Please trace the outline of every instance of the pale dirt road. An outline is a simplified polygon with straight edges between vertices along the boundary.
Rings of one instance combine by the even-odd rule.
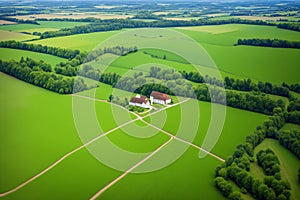
[[[96,199],[104,192],[112,186],[117,182],[121,180],[123,178],[129,173],[131,172],[139,166],[149,159],[164,147],[171,142],[174,138],[172,135],[168,141],[163,144],[154,151],[147,156],[142,160],[137,163],[122,174],[122,175],[115,179],[103,188],[100,190],[94,195],[90,198],[90,200],[94,200]]]

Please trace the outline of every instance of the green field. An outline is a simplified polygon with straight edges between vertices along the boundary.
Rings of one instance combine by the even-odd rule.
[[[20,24],[8,25],[0,26],[0,30],[12,31],[17,32],[28,32],[26,33],[40,32],[42,33],[48,31],[55,31],[64,28],[71,28],[77,26],[85,25],[89,23],[79,22],[68,22],[50,21],[38,21],[39,25],[33,24]]]
[[[237,42],[238,38],[273,38],[291,40],[296,41],[300,41],[300,33],[298,32],[280,29],[275,27],[234,24],[229,25],[211,26],[189,27],[175,29],[191,37],[201,44],[205,48],[221,71],[244,77],[250,77],[257,80],[268,81],[279,84],[283,82],[291,83],[295,83],[300,81],[297,73],[293,73],[298,70],[298,64],[300,61],[299,50],[295,49],[278,49],[262,47],[240,46],[232,46]],[[282,67],[285,66],[285,73],[282,73]],[[288,65],[285,63],[288,59]]]
[[[135,200],[142,199],[197,199],[201,198],[206,199],[224,199],[224,198],[213,185],[214,167],[220,164],[219,161],[211,157],[207,157],[203,159],[198,159],[198,151],[191,147],[190,147],[184,155],[171,165],[161,170],[149,173],[137,174],[130,174],[121,181],[114,185],[102,195],[99,199],[131,199]],[[164,153],[162,150],[160,153],[153,157],[153,159],[163,159]],[[147,163],[145,165],[140,167],[146,167]],[[178,145],[182,144],[177,142]]]
[[[300,40],[300,33],[276,28],[276,27],[234,24],[228,25],[178,28],[174,30],[179,31],[194,39],[203,46],[216,64],[223,76],[240,77],[247,77],[261,81],[269,81],[273,83],[280,84],[283,82],[292,83],[300,82],[298,73],[294,73],[298,68],[298,63],[300,63],[299,49],[288,49],[259,47],[243,46],[233,46],[236,42],[238,38],[254,38],[252,37],[265,38],[269,37],[273,38],[293,40]],[[104,32],[45,39],[31,42],[30,43],[84,50],[89,51],[111,36],[121,31],[113,31],[111,32]],[[191,65],[178,62],[178,57],[168,56],[166,60],[159,58],[154,58],[141,52],[139,52],[117,59],[112,65],[113,68],[107,70],[110,72],[116,72],[120,74],[126,73],[130,68],[147,63],[156,63],[170,66],[176,69],[189,71],[194,69]],[[137,45],[148,40],[156,43],[160,41],[154,37],[144,38],[135,38],[131,36],[127,41],[135,41],[131,45]],[[203,74],[215,74],[214,70],[207,67],[198,66]],[[156,54],[160,58],[162,53],[160,51],[150,50],[152,54]],[[126,43],[125,38],[124,41],[117,40],[114,42]],[[281,73],[283,65],[285,68],[285,73]],[[286,66],[286,60],[290,61]],[[113,45],[111,42],[106,45]]]
[[[229,107],[225,107],[226,111],[226,116],[224,126],[221,133],[220,137],[213,149],[212,152],[220,156],[225,159],[235,150],[235,146],[244,141],[246,136],[253,132],[258,124],[261,124],[267,117],[267,116],[260,114],[241,110]],[[190,136],[183,133],[187,132],[192,132],[195,120],[183,120],[182,117],[184,114],[188,115],[187,110],[192,111],[195,107],[195,100],[191,100],[183,104],[179,108],[179,106],[168,109],[166,113],[159,113],[154,115],[150,118],[146,118],[147,121],[158,126],[171,133],[176,134],[182,135],[182,138],[190,141]],[[199,101],[200,117],[199,128],[196,136],[193,142],[199,146],[203,146],[203,142],[208,130],[209,124],[211,123],[215,126],[217,126],[213,124],[218,124],[218,121],[210,120],[212,116],[211,103],[203,102]],[[179,131],[180,122],[185,121],[183,132]],[[165,124],[161,124],[161,122],[166,116],[167,118]],[[221,110],[224,106],[220,105],[215,105]]]
[[[10,60],[15,60],[19,61],[21,58],[22,57],[27,58],[25,57],[31,58],[35,60],[42,60],[49,64],[54,68],[56,64],[67,61],[67,59],[62,58],[55,56],[47,54],[40,53],[29,51],[16,49],[0,48],[0,59],[3,60],[7,61]]]
[[[7,114],[0,116],[5,123],[1,128],[2,133],[9,133],[1,140],[5,143],[2,147],[0,160],[5,160],[5,164],[1,166],[2,178],[1,191],[5,191],[19,183],[24,181],[41,171],[64,154],[81,144],[72,119],[71,95],[59,95],[27,84],[5,75],[1,73],[1,83],[7,87],[1,87],[2,101],[6,103],[1,105],[1,112]],[[118,176],[119,172],[113,170],[95,161],[86,150],[81,150],[68,158],[52,170],[18,191],[3,199],[26,198],[41,198],[45,199],[60,198],[66,195],[76,199],[89,197],[110,181]],[[220,162],[214,158],[208,157],[199,160],[196,149],[190,149],[174,164],[160,171],[139,176],[131,174],[118,184],[121,192],[130,196],[136,193],[127,193],[127,189],[122,189],[128,180],[133,183],[130,187],[134,187],[136,178],[145,180],[145,184],[150,183],[152,188],[156,185],[157,177],[162,173],[167,174],[161,180],[161,185],[156,195],[161,195],[171,182],[176,187],[183,188],[173,195],[183,196],[188,186],[182,181],[187,179],[193,182],[189,195],[193,197],[201,195],[203,191],[209,190],[208,197],[221,197],[212,184],[214,169]],[[112,133],[108,138],[115,144],[124,149],[135,152],[149,152],[169,138],[162,133],[147,139],[137,139],[118,130]],[[111,105],[78,98],[81,104],[95,104],[97,117],[102,130],[107,131],[117,126],[115,121],[114,114],[107,111],[111,110]],[[241,113],[245,113],[242,121],[248,122],[252,119],[253,127],[249,126],[249,131],[265,117],[261,115],[229,108],[228,117],[225,124],[225,130],[222,134],[220,142],[226,138],[230,138],[233,133],[228,129]],[[217,145],[213,152],[225,157],[232,152],[234,146],[242,141],[248,132],[244,130],[237,138],[224,143],[233,147],[222,151],[221,145]],[[86,127],[86,135],[81,139],[85,141],[99,135],[98,129],[94,127]],[[176,112],[177,106],[168,110],[173,116],[169,116],[164,129],[169,131],[171,124],[180,112]],[[65,189],[67,184],[78,188],[82,181],[87,182],[94,187],[84,187],[80,194],[72,192],[72,187]],[[200,144],[208,117],[203,117],[201,123],[199,135],[194,142]],[[201,109],[201,116],[209,116],[210,103],[199,102]],[[137,122],[138,126],[133,129],[135,133],[143,133],[152,132]],[[91,148],[105,148],[105,141],[98,140],[89,147]],[[126,116],[120,120],[126,121],[133,117],[128,116],[125,111],[116,107],[119,116]],[[182,173],[180,177],[167,178],[170,174],[179,169]],[[190,174],[190,170],[200,167],[206,166],[195,175]],[[13,129],[11,123],[15,120],[24,121]],[[82,163],[90,169],[79,173],[80,167]],[[146,191],[138,189],[137,199],[141,197]],[[29,120],[36,124],[35,126],[26,126]],[[52,194],[56,187],[61,188],[59,193]],[[64,113],[57,116],[56,109],[60,109]],[[110,196],[112,192],[108,191],[103,197]],[[6,145],[15,146],[8,151]],[[44,192],[33,193],[38,188]],[[189,109],[189,102],[183,104]],[[22,152],[22,156],[12,156]],[[69,179],[77,174],[76,179]],[[4,110],[10,108],[10,113]],[[49,123],[57,124],[51,127]],[[239,124],[242,130],[244,124]],[[53,151],[53,145],[58,147]],[[149,179],[142,179],[146,175]],[[138,185],[143,188],[143,183]],[[16,166],[15,163],[23,163]],[[138,161],[134,159],[131,163]],[[104,179],[100,178],[106,174]],[[120,195],[114,198],[121,198]],[[143,131],[138,131],[141,127]],[[201,189],[197,185],[200,183]],[[105,109],[105,115],[102,114]]]
[[[90,51],[96,47],[97,45],[113,35],[118,33],[120,31],[112,31],[108,32],[100,32],[85,34],[72,35],[70,36],[52,38],[35,41],[30,42],[30,43],[37,44],[42,44],[42,45],[58,47],[64,48],[77,49],[84,51]]]
[[[36,36],[25,34],[20,33],[16,32],[12,32],[8,31],[0,30],[0,39],[1,41],[10,40],[14,40],[18,41],[29,40],[34,39],[39,37],[37,36]]]

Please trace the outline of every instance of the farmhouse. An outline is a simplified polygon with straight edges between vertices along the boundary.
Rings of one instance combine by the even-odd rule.
[[[151,95],[150,96],[150,100],[152,104],[154,103],[166,105],[170,103],[171,103],[171,101],[170,96],[163,93],[158,92],[156,91],[152,91]]]
[[[132,97],[129,103],[129,105],[142,107],[143,108],[150,108],[150,104],[149,101],[148,101],[146,96],[144,96],[136,95],[136,97]]]

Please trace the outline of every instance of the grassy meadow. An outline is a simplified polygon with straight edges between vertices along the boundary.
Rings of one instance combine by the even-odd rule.
[[[33,24],[17,24],[0,26],[0,30],[12,31],[17,32],[25,32],[29,33],[38,32],[42,33],[48,31],[54,31],[65,28],[71,28],[76,26],[80,26],[88,24],[89,23],[81,22],[67,22],[61,21],[63,22],[55,21],[38,21],[39,25]]]
[[[29,40],[38,38],[38,36],[30,35],[16,32],[12,32],[3,30],[0,30],[0,39],[1,41],[12,40],[21,41],[25,40]]]
[[[66,59],[55,56],[47,54],[39,53],[30,51],[15,49],[4,48],[0,48],[0,59],[5,61],[14,60],[18,61],[22,58],[20,57],[27,58],[25,57],[31,58],[35,60],[42,60],[51,65],[54,70],[55,65],[61,62],[64,62],[68,60]]]

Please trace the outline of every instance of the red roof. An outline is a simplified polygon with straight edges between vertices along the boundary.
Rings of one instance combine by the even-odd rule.
[[[155,91],[152,91],[151,95],[149,96],[151,96],[155,99],[157,99],[165,101],[170,99],[170,96],[166,94]]]
[[[141,104],[145,103],[146,105],[147,101],[145,98],[142,98],[132,97],[130,101],[132,103],[137,103]]]

